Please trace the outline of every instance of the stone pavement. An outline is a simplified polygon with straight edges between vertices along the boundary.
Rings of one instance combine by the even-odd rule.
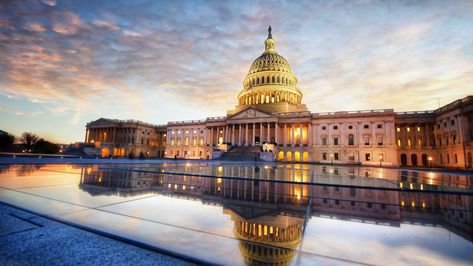
[[[108,265],[190,265],[190,263],[179,259],[131,245],[70,226],[11,207],[0,202],[0,265]]]

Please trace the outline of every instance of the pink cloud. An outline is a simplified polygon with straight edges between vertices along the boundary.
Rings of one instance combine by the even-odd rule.
[[[92,22],[95,26],[106,28],[109,30],[113,30],[114,31],[120,29],[120,27],[118,25],[102,20],[97,19]]]
[[[42,24],[36,23],[30,23],[26,25],[25,26],[24,28],[29,31],[34,32],[42,32],[46,31],[45,25],[44,27]]]
[[[72,12],[67,11],[65,12],[60,12],[54,13],[53,20],[53,25],[52,30],[56,32],[57,33],[65,35],[72,35],[78,33],[79,30],[86,27],[85,23],[75,14]]]

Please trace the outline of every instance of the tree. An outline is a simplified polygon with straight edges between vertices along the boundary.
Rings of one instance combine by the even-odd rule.
[[[33,150],[35,153],[54,154],[59,152],[60,148],[59,146],[55,144],[50,142],[43,139],[39,139],[35,144],[33,148]]]
[[[38,140],[39,139],[38,136],[32,133],[28,132],[24,132],[21,136],[20,138],[20,142],[22,143],[24,147],[28,152],[31,150]]]
[[[14,142],[15,137],[13,135],[7,134],[0,134],[0,151],[10,151]]]

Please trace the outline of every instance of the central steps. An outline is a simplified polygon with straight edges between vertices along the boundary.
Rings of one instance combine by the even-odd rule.
[[[237,147],[233,147],[222,155],[219,159],[221,160],[236,161],[255,161],[255,157],[258,162],[260,158],[261,147],[257,146],[235,146]]]

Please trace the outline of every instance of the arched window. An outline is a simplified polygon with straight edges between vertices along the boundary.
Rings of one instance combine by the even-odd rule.
[[[275,83],[275,77],[273,75],[272,79],[272,83]]]
[[[353,134],[349,134],[348,137],[348,145],[354,145],[354,138]]]
[[[277,83],[280,83],[280,77],[278,75],[277,79]]]
[[[270,78],[271,77],[267,76],[267,83],[270,83]]]

